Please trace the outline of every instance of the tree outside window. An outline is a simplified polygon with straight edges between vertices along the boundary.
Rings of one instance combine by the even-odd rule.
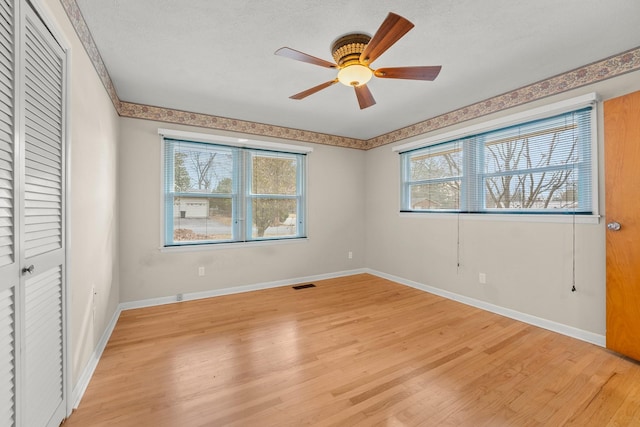
[[[183,141],[165,140],[165,149],[167,174],[165,199],[166,203],[167,234],[166,241],[173,245],[195,243],[303,237],[304,229],[300,227],[303,204],[303,163],[305,156],[298,154],[251,150],[234,147]]]

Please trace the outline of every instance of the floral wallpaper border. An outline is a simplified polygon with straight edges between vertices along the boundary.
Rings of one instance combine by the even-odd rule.
[[[86,51],[98,74],[118,113],[120,109],[120,101],[113,83],[90,31],[75,0],[59,0],[65,10],[68,17]]]
[[[144,119],[209,128],[213,129],[237,132],[248,134],[273,137],[291,140],[337,146],[348,148],[361,149],[366,142],[365,140],[344,137],[302,130],[222,117],[152,106],[121,101],[119,114],[124,117]]]
[[[640,47],[639,47],[570,71],[476,103],[394,131],[368,140],[364,149],[370,149],[395,142],[418,135],[510,108],[601,81],[634,71],[640,70]]]
[[[640,70],[640,47],[613,56],[593,63],[488,99],[367,140],[357,139],[235,119],[121,101],[118,96],[115,88],[89,29],[75,0],[60,0],[75,30],[94,66],[118,113],[124,117],[145,119],[257,135],[328,145],[366,150],[389,144],[459,123],[581,87],[631,72]]]

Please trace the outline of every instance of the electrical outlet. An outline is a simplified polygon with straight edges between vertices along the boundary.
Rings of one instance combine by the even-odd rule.
[[[201,266],[198,269],[198,275],[200,276],[204,276],[205,274],[205,267]]]
[[[348,259],[352,259],[353,258],[353,254],[352,251],[349,251],[348,254]]]
[[[486,284],[487,282],[487,280],[486,273],[479,273],[479,279],[478,279],[480,284]]]

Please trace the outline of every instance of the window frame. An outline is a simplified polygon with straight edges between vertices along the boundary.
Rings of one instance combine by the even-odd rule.
[[[280,244],[307,240],[307,155],[313,151],[311,147],[238,138],[220,135],[198,133],[159,128],[158,132],[160,139],[160,163],[161,167],[160,186],[161,221],[160,228],[160,241],[159,250],[164,251],[186,251],[235,247],[246,245]],[[181,243],[177,243],[170,238],[173,232],[173,203],[170,210],[167,200],[167,193],[166,181],[169,177],[166,167],[167,140],[221,147],[230,149],[233,157],[232,163],[233,187],[232,193],[213,193],[197,194],[184,193],[184,195],[206,198],[232,198],[232,238],[227,240],[210,240]],[[248,218],[252,198],[265,196],[251,194],[251,156],[262,152],[296,158],[296,195],[286,195],[286,198],[295,198],[297,205],[297,235],[257,237],[251,235],[251,222]]]
[[[392,147],[392,151],[400,154],[400,195],[398,203],[401,216],[447,216],[454,215],[471,218],[497,219],[539,222],[564,222],[599,223],[599,197],[598,185],[599,177],[598,154],[598,123],[597,94],[591,93],[585,95],[477,124],[431,137]],[[407,209],[405,202],[410,200],[410,187],[407,183],[410,157],[402,154],[449,143],[453,148],[455,141],[463,141],[460,143],[473,145],[473,150],[483,150],[484,143],[477,144],[464,139],[485,133],[552,117],[587,107],[591,107],[590,117],[591,131],[589,146],[591,151],[590,175],[591,193],[591,213],[584,213],[573,210],[558,211],[551,209],[514,209],[510,210],[492,209],[471,204],[471,209],[439,209],[423,210]],[[467,200],[467,207],[469,198],[484,199],[473,193],[484,190],[484,172],[476,169],[474,180],[476,186],[469,184],[466,170],[462,176],[462,187],[460,191],[460,207],[464,199]],[[463,169],[469,162],[464,159]],[[463,152],[470,148],[465,146]]]

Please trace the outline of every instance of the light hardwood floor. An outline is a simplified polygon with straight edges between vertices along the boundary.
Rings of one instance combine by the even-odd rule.
[[[561,426],[640,426],[640,364],[593,345],[400,285],[371,275],[365,274],[317,282],[316,287],[297,291],[287,287],[126,311],[122,314],[81,403],[63,427],[90,426],[430,426]]]

